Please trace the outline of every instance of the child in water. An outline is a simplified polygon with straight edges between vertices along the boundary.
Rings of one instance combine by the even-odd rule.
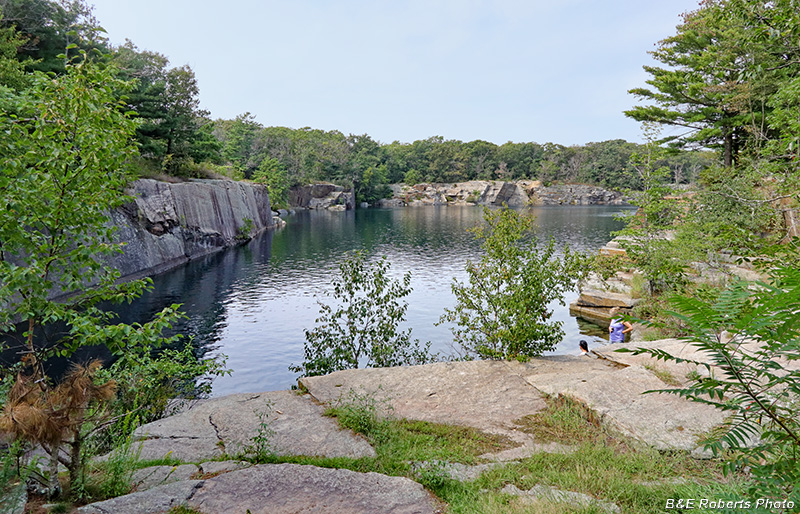
[[[619,307],[615,307],[610,310],[610,314],[612,318],[609,326],[610,340],[611,343],[621,343],[625,341],[625,335],[633,330],[633,328],[630,322],[624,321],[617,317],[619,313]]]

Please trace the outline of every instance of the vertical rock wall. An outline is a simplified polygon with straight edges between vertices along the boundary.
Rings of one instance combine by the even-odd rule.
[[[135,200],[112,214],[112,221],[117,228],[116,240],[125,244],[123,253],[113,257],[110,264],[119,269],[123,277],[134,277],[159,273],[193,259],[243,242],[264,230],[275,228],[266,186],[223,180],[200,180],[174,184],[145,179],[134,182],[128,192]]]

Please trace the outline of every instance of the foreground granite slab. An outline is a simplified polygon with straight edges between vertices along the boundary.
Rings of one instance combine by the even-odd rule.
[[[76,512],[83,514],[138,514],[163,513],[176,506],[183,505],[207,514],[235,513],[268,514],[293,514],[303,512],[339,514],[431,514],[442,512],[438,501],[419,484],[407,478],[387,476],[375,473],[357,473],[352,471],[291,464],[258,465],[257,466],[227,473],[205,480],[179,482],[85,506]]]
[[[375,456],[374,450],[363,438],[340,428],[335,420],[323,415],[324,409],[309,396],[290,391],[236,394],[198,402],[183,412],[140,427],[134,434],[142,445],[140,459],[158,459],[168,455],[185,462],[200,462],[245,452],[261,429],[262,420],[272,433],[269,438],[270,450],[279,455],[298,455],[357,458]]]
[[[391,408],[393,417],[473,427],[489,433],[504,435],[522,444],[529,440],[530,436],[518,430],[514,421],[524,416],[536,413],[546,405],[541,393],[524,380],[520,372],[523,365],[515,361],[470,361],[466,362],[443,362],[417,366],[345,370],[322,376],[301,378],[298,383],[321,403],[333,404],[342,396],[352,391],[373,396],[378,402],[386,402]]]
[[[512,452],[517,459],[540,449],[530,435],[518,430],[515,421],[538,412],[545,406],[543,395],[569,395],[598,412],[608,423],[622,432],[659,449],[678,449],[692,451],[697,449],[699,437],[723,421],[721,413],[712,407],[693,403],[673,395],[643,394],[647,390],[671,387],[658,378],[647,361],[614,362],[606,359],[577,356],[554,356],[533,359],[526,363],[499,361],[482,361],[438,363],[421,366],[341,371],[326,376],[302,378],[299,383],[315,398],[323,403],[333,403],[350,390],[367,392],[389,403],[397,417],[469,426],[488,432],[505,435],[522,445],[523,452]]]

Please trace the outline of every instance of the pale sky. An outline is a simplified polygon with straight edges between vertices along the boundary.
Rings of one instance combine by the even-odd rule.
[[[682,13],[696,8],[699,0],[391,0],[226,0],[87,0],[114,45],[130,38],[139,48],[166,54],[172,66],[191,65],[199,81],[201,105],[215,118],[232,118],[249,110],[265,126],[309,127],[371,136],[382,143],[415,141],[439,134],[446,139],[556,143],[571,145],[619,138],[641,142],[641,127],[621,113],[637,102],[626,90],[644,85],[648,77],[641,66],[654,63],[648,54],[657,41],[674,34]]]

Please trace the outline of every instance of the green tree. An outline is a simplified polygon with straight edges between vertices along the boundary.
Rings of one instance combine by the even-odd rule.
[[[759,254],[777,238],[783,244],[800,235],[798,208],[800,185],[796,152],[797,77],[800,72],[800,50],[796,42],[800,36],[800,13],[794,1],[758,2],[751,0],[714,0],[703,3],[697,11],[687,14],[676,35],[661,42],[655,56],[669,68],[650,68],[652,90],[640,89],[631,91],[643,98],[654,101],[656,105],[640,106],[625,113],[637,119],[688,128],[677,142],[721,148],[721,169],[710,168],[700,173],[699,180],[704,189],[693,210],[708,213],[704,224],[716,234],[726,233],[731,245],[745,256]],[[769,237],[754,237],[753,233],[764,233]]]
[[[629,166],[636,171],[641,187],[639,191],[629,190],[630,202],[639,207],[637,215],[629,217],[627,227],[617,234],[626,236],[622,244],[637,269],[641,270],[648,282],[650,293],[662,293],[679,289],[685,282],[687,260],[679,253],[680,248],[672,243],[667,236],[667,230],[674,229],[679,210],[670,182],[670,170],[659,161],[665,150],[656,142],[657,132],[653,125],[645,124],[644,131],[648,141],[642,153],[636,152],[631,155]]]
[[[0,86],[5,86],[14,89],[18,89],[22,87],[26,84],[26,77],[24,71],[24,62],[18,61],[17,56],[18,48],[22,46],[25,40],[17,34],[14,27],[3,27],[2,20],[2,12],[0,9]]]
[[[452,329],[455,340],[468,355],[496,359],[535,357],[555,348],[564,336],[560,321],[551,321],[552,313],[549,304],[554,301],[563,302],[563,293],[574,288],[582,277],[586,266],[585,257],[564,247],[563,256],[558,255],[555,243],[551,240],[541,248],[532,233],[534,219],[510,209],[492,210],[484,208],[484,224],[473,229],[476,237],[482,240],[481,246],[485,253],[479,262],[468,262],[466,269],[469,276],[468,285],[454,280],[452,290],[456,298],[456,307],[444,311],[439,323],[454,322]]]
[[[253,180],[258,183],[265,184],[268,189],[271,204],[274,209],[288,207],[288,202],[289,182],[285,167],[277,159],[271,158],[265,158],[261,162],[258,168],[253,175]]]
[[[64,74],[54,77],[38,72],[30,75],[31,86],[21,95],[11,98],[22,117],[0,112],[0,153],[4,160],[0,176],[0,333],[14,330],[14,322],[21,319],[25,328],[22,367],[18,380],[36,387],[19,398],[42,403],[60,413],[61,389],[53,388],[45,375],[43,362],[50,356],[69,356],[82,346],[104,344],[115,354],[130,341],[146,339],[151,344],[161,343],[160,332],[175,317],[175,306],[165,309],[150,323],[133,326],[113,323],[113,316],[97,307],[100,301],[123,302],[140,293],[148,285],[144,280],[118,285],[119,272],[104,265],[103,258],[121,247],[113,243],[109,212],[129,200],[123,193],[135,148],[131,143],[135,123],[123,114],[124,106],[116,98],[116,93],[129,87],[115,77],[113,67],[95,65],[84,56],[69,63]],[[56,465],[60,446],[72,445],[66,464],[73,479],[82,468],[80,436],[67,441],[60,437],[47,439],[51,460],[51,488],[57,489]],[[40,326],[60,322],[67,326],[65,336],[47,346],[36,343],[35,335]],[[73,405],[87,405],[77,396]],[[65,428],[55,429],[58,434],[71,433]],[[71,416],[52,419],[70,421]]]
[[[137,127],[136,134],[142,156],[155,162],[170,174],[184,175],[191,161],[219,161],[220,144],[211,134],[211,122],[207,118],[208,112],[199,107],[199,88],[193,70],[187,65],[168,69],[169,61],[166,56],[155,52],[141,51],[129,41],[115,49],[113,62],[122,69],[122,79],[135,80],[136,85],[126,97],[127,103],[141,121]]]
[[[163,129],[165,133],[165,159],[169,164],[164,166],[168,172],[180,173],[191,156],[193,143],[197,137],[198,131],[203,124],[209,113],[199,108],[199,87],[193,70],[187,65],[169,69],[166,74],[166,86],[164,94],[164,101],[165,115],[161,123]]]
[[[19,49],[19,58],[27,63],[30,69],[47,72],[63,73],[68,60],[63,56],[67,54],[74,55],[80,52],[108,54],[108,45],[102,28],[92,13],[93,8],[83,0],[0,0],[0,11],[3,15],[0,26],[5,27],[14,27],[19,35],[26,41]]]
[[[706,371],[703,375],[686,387],[648,391],[681,396],[693,401],[714,406],[729,415],[721,430],[710,432],[705,445],[717,455],[727,449],[734,449],[728,470],[749,468],[754,480],[748,495],[754,498],[788,499],[800,506],[800,379],[800,370],[790,364],[800,359],[800,273],[794,266],[774,269],[768,283],[750,284],[740,280],[711,298],[701,299],[675,295],[670,301],[675,311],[671,313],[683,323],[688,334],[683,339],[709,359],[696,360],[680,358],[658,349],[623,350],[675,363],[688,363]]]
[[[255,160],[258,153],[255,147],[258,132],[261,127],[261,125],[255,121],[255,116],[247,112],[236,117],[233,121],[229,123],[225,130],[223,142],[223,156],[229,162],[239,171],[245,174],[245,176],[250,176],[257,165]]]
[[[327,374],[338,370],[365,367],[384,367],[427,363],[431,358],[429,351],[430,343],[421,344],[418,340],[411,340],[411,329],[400,331],[399,326],[404,320],[408,305],[403,299],[410,293],[410,273],[406,273],[400,281],[389,278],[389,264],[385,256],[373,264],[367,263],[365,254],[359,251],[349,256],[339,267],[339,276],[333,280],[334,306],[320,303],[320,316],[314,329],[305,331],[305,359],[302,365],[290,366],[290,370],[309,376]]]
[[[753,48],[742,45],[742,27],[737,24],[723,21],[724,1],[715,0],[704,4],[700,9],[685,15],[676,35],[661,41],[651,54],[668,68],[645,66],[645,70],[653,77],[647,81],[654,89],[639,88],[629,91],[641,99],[653,101],[655,105],[638,106],[624,113],[641,122],[654,122],[686,128],[686,132],[676,140],[679,145],[694,144],[709,147],[721,147],[725,167],[731,167],[747,136],[746,128],[759,113],[751,108],[753,90],[743,80],[746,65],[754,60]]]

